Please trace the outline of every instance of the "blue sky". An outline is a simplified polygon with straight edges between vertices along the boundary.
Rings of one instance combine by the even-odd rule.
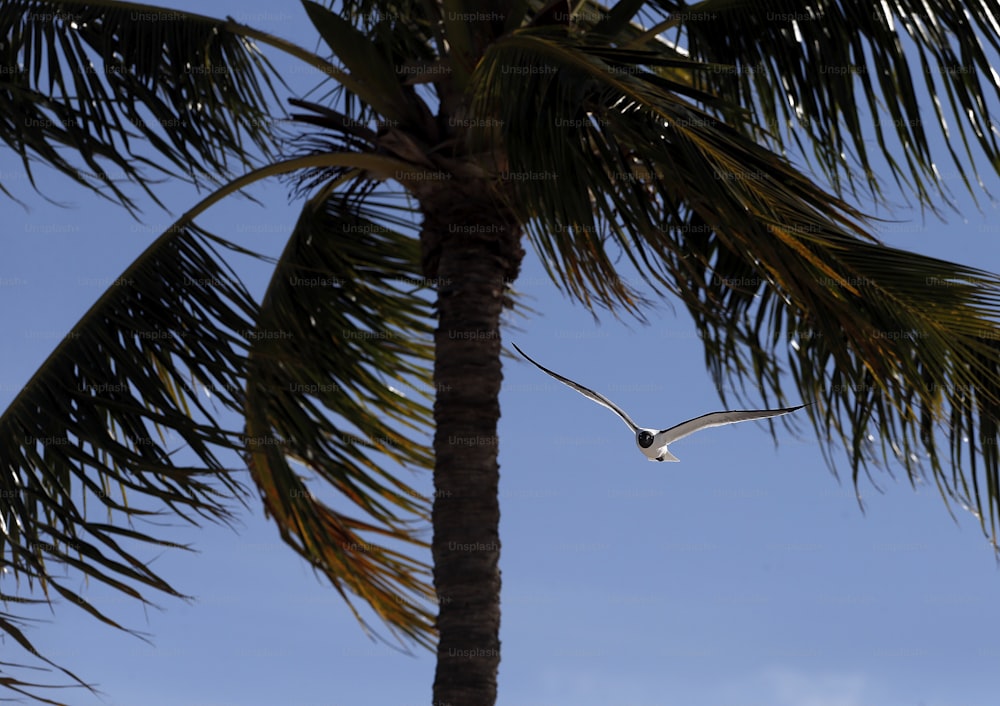
[[[1000,637],[1000,571],[974,519],[956,508],[957,521],[950,518],[933,484],[911,488],[903,473],[875,476],[884,494],[862,481],[866,515],[858,509],[849,477],[833,477],[804,418],[777,426],[777,447],[764,424],[751,423],[703,432],[671,447],[681,464],[649,464],[637,450],[628,430],[614,416],[516,358],[508,358],[501,398],[501,455],[503,610],[499,703],[504,706],[685,704],[689,706],[976,706],[995,703]],[[162,610],[145,611],[95,585],[84,590],[94,603],[131,628],[148,633],[151,645],[102,625],[62,602],[30,634],[43,653],[100,685],[101,700],[81,691],[59,694],[73,704],[117,706],[412,705],[429,703],[434,661],[428,653],[406,656],[367,639],[337,595],[285,546],[254,505],[236,528],[177,526],[169,537],[193,543],[199,552],[150,552],[149,560],[194,602],[155,597]],[[18,163],[0,154],[0,181],[30,206],[27,210],[4,198],[0,274],[0,360],[0,407],[5,407],[56,344],[116,276],[174,219],[150,205],[142,222],[41,169],[43,191],[67,206],[55,207],[33,193]],[[517,287],[536,315],[510,320],[503,333],[543,364],[610,396],[643,425],[666,426],[722,407],[686,312],[670,301],[649,313],[649,326],[592,316],[556,292],[530,249]],[[984,198],[978,211],[955,176],[947,178],[962,211],[942,223],[904,206],[880,216],[902,220],[882,230],[886,243],[1000,271],[996,208]],[[198,222],[246,247],[276,254],[298,214],[281,184],[272,183],[254,190],[266,207],[232,198]],[[298,7],[219,2],[211,8],[311,47],[315,36]],[[195,203],[193,190],[165,184],[162,198],[175,215]],[[267,270],[243,259],[238,264],[253,292],[262,288]],[[299,88],[311,86],[313,74],[288,63],[285,74]],[[986,186],[1000,195],[1000,179],[990,177]],[[834,450],[834,458],[846,469],[846,454]]]

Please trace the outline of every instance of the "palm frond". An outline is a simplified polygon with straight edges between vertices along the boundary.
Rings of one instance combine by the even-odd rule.
[[[829,217],[842,224],[857,213],[846,204],[833,199],[796,172],[785,160],[762,148],[735,128],[724,124],[694,102],[719,102],[676,74],[672,77],[647,70],[648,64],[690,72],[699,66],[685,59],[576,42],[546,28],[520,31],[492,46],[478,69],[471,109],[478,125],[503,125],[503,144],[509,159],[508,171],[497,176],[509,184],[513,203],[530,222],[529,233],[558,286],[584,301],[637,313],[643,302],[636,289],[624,280],[604,252],[609,237],[655,288],[676,291],[669,274],[659,265],[669,255],[637,234],[666,227],[685,203],[702,215],[712,227],[727,221],[735,231],[759,228],[751,209],[754,203],[774,198],[765,176],[781,184],[782,207],[810,222]],[[468,133],[475,152],[496,135],[476,127]],[[592,264],[585,271],[563,265],[587,258]],[[518,85],[523,99],[511,102],[504,97]]]
[[[0,416],[0,464],[9,471],[0,480],[0,563],[12,573],[0,581],[24,579],[51,600],[54,592],[110,625],[122,627],[61,581],[54,567],[72,568],[139,601],[148,602],[140,589],[151,588],[169,595],[182,596],[141,559],[134,546],[182,546],[131,527],[129,522],[173,514],[195,524],[200,520],[228,521],[232,499],[244,501],[245,491],[217,455],[217,451],[246,452],[249,435],[223,426],[218,408],[246,415],[247,356],[260,331],[258,308],[234,271],[223,263],[214,244],[247,254],[247,250],[194,226],[193,219],[213,204],[262,178],[302,169],[329,167],[391,171],[407,165],[386,157],[367,154],[309,155],[259,168],[205,198],[148,247],[77,323]],[[394,549],[386,548],[376,558],[366,555],[353,564],[374,572],[409,576],[415,594],[425,598],[418,578],[411,578],[418,566]],[[321,519],[339,531],[371,532],[407,542],[416,541],[396,523],[381,527],[332,514]],[[406,400],[383,408],[392,420],[423,408]],[[428,462],[417,446],[388,454],[397,461]],[[310,543],[304,551],[315,552],[314,563],[330,568],[323,548]],[[365,250],[374,243],[367,241],[356,250],[377,265],[386,255]],[[173,455],[182,448],[200,461],[198,466],[176,462]],[[411,609],[406,601],[394,610],[382,607],[387,621]],[[107,522],[94,521],[88,502],[107,511]],[[399,259],[387,258],[403,271],[411,256],[404,250]],[[402,507],[416,512],[421,502],[415,492]],[[370,489],[355,484],[350,499],[357,501]],[[360,596],[385,603],[385,590]],[[406,497],[406,485],[399,485],[394,500]],[[410,326],[411,311],[396,320]],[[403,344],[400,348],[422,350],[418,344]],[[364,504],[369,513],[384,506]],[[6,619],[0,629],[17,628]],[[418,377],[418,367],[404,368]],[[29,641],[23,647],[36,654]]]
[[[992,543],[997,544],[998,419],[1000,415],[1000,375],[996,365],[1000,333],[996,313],[1000,300],[1000,278],[991,273],[879,245],[816,232],[791,235],[786,231],[778,239],[797,241],[823,269],[808,264],[795,283],[787,278],[795,256],[776,249],[755,263],[728,248],[723,239],[709,233],[687,238],[681,256],[691,263],[684,298],[702,334],[710,367],[719,385],[750,383],[781,394],[780,375],[785,362],[802,397],[822,401],[814,421],[822,435],[848,451],[854,484],[870,466],[903,466],[913,484],[933,479],[947,504],[952,499],[975,513]]]
[[[695,3],[655,1],[666,25],[678,27],[678,38],[693,59],[726,66],[728,70],[698,73],[698,85],[730,102],[753,109],[755,125],[767,126],[775,146],[791,139],[815,157],[830,183],[841,193],[857,194],[861,186],[873,197],[883,193],[870,152],[872,140],[896,181],[915,194],[921,204],[934,210],[941,197],[949,197],[938,162],[931,155],[932,130],[938,132],[949,152],[956,174],[971,192],[973,184],[983,187],[975,165],[983,156],[991,165],[1000,161],[997,129],[988,106],[1000,97],[1000,79],[991,62],[1000,50],[1000,7],[992,0],[893,0],[876,4],[817,0],[752,3],[741,0],[707,0]],[[865,106],[875,121],[863,121],[858,106]],[[918,100],[918,91],[927,93],[931,100]]]
[[[380,115],[393,120],[402,120],[408,116],[407,98],[398,79],[394,68],[376,46],[370,42],[363,32],[337,14],[310,0],[304,0],[303,4],[310,19],[330,48],[344,64],[358,84],[365,88],[360,97]]]
[[[53,701],[42,696],[36,689],[66,688],[68,686],[78,686],[87,688],[90,692],[96,694],[96,690],[73,673],[39,654],[23,634],[22,629],[28,621],[10,613],[0,612],[0,632],[11,637],[23,649],[47,665],[43,667],[0,661],[0,685],[16,694],[29,698],[40,703],[52,704],[56,706],[64,706],[62,702]],[[19,671],[30,670],[48,672],[54,670],[61,672],[72,680],[75,684],[62,686],[33,682],[29,682],[10,676],[3,676],[3,667],[12,668]],[[44,601],[21,598],[0,593],[0,600],[24,603],[41,603]]]
[[[337,79],[343,89],[346,112],[359,121],[366,122],[375,118],[392,125],[419,129],[426,133],[434,130],[434,116],[406,80],[406,69],[402,61],[431,57],[418,24],[404,19],[391,11],[366,33],[336,13],[310,0],[302,0],[307,14],[326,43],[348,71]]]
[[[427,500],[385,468],[385,461],[428,470],[434,463],[425,439],[431,420],[429,407],[402,390],[429,390],[432,353],[428,305],[419,294],[419,245],[410,223],[386,215],[399,206],[375,201],[368,191],[363,198],[324,190],[306,205],[265,296],[251,352],[246,407],[247,460],[268,512],[273,515],[285,541],[323,573],[346,600],[348,591],[365,599],[394,632],[429,646],[433,638],[433,615],[425,604],[434,597],[426,564],[408,557],[405,547],[427,547],[414,532],[427,521]],[[358,519],[327,504],[307,489],[302,470],[318,478],[368,519]],[[379,543],[380,537],[402,548]]]
[[[32,159],[41,159],[92,190],[135,208],[119,185],[126,180],[140,184],[155,201],[150,179],[141,168],[168,171],[168,164],[191,180],[215,179],[230,172],[229,161],[245,166],[251,162],[251,146],[266,154],[273,149],[274,134],[267,106],[272,68],[234,22],[135,3],[14,0],[0,5],[0,60],[4,69],[0,86],[0,136],[21,158],[30,177]],[[137,141],[149,144],[168,161],[158,161],[132,150]],[[83,165],[74,164],[56,151],[62,145],[79,154]]]
[[[206,391],[226,408],[240,409],[243,401],[241,380],[247,333],[252,327],[256,307],[233,272],[222,265],[203,232],[192,226],[164,235],[133,263],[67,335],[0,417],[0,465],[7,470],[0,479],[0,564],[11,570],[0,581],[25,581],[50,600],[58,596],[77,605],[109,625],[122,627],[61,579],[55,567],[68,568],[144,603],[143,588],[177,596],[182,595],[151,568],[141,548],[183,546],[129,525],[169,514],[195,524],[202,520],[228,521],[232,499],[243,499],[245,492],[216,453],[240,448],[239,435],[220,428],[216,410],[204,400]],[[174,452],[183,447],[198,457],[204,467],[194,467],[175,459]],[[106,521],[95,519],[90,505],[105,511]],[[12,625],[6,620],[0,627],[10,635]],[[24,637],[17,642],[35,652]]]
[[[995,543],[999,502],[997,427],[1000,380],[996,364],[1000,278],[983,271],[881,246],[867,231],[859,213],[809,180],[783,158],[754,143],[743,129],[723,124],[642,66],[642,58],[572,42],[556,33],[530,29],[495,44],[479,68],[474,114],[481,123],[505,125],[504,144],[513,180],[511,206],[528,219],[533,242],[559,285],[581,302],[641,314],[641,295],[625,279],[609,253],[621,252],[654,292],[677,294],[691,310],[705,343],[707,361],[718,383],[753,384],[785,401],[780,372],[789,341],[795,341],[788,363],[802,397],[821,402],[810,411],[820,435],[848,448],[854,480],[875,460],[871,449],[881,446],[883,459],[901,464],[914,480],[929,472],[947,498],[972,506]],[[523,101],[503,101],[516,75]],[[951,453],[937,451],[943,436]],[[535,67],[522,75],[509,67]],[[975,459],[961,468],[966,454]]]

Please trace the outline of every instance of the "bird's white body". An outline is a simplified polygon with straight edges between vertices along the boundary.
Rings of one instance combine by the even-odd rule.
[[[648,431],[654,435],[654,445],[644,449],[639,443],[637,437],[636,444],[649,461],[656,461],[679,462],[680,459],[673,455],[668,448],[668,443],[664,443],[660,446],[656,446],[656,430],[649,429],[643,431]]]
[[[800,409],[806,405],[772,410],[738,410],[714,412],[686,421],[665,430],[660,430],[638,427],[626,413],[604,396],[554,372],[539,364],[522,351],[517,345],[513,344],[515,349],[531,363],[546,373],[592,400],[616,413],[630,428],[636,434],[636,443],[642,453],[651,461],[663,461],[676,462],[680,460],[667,449],[670,444],[703,429],[752,420],[770,418],[790,413]]]

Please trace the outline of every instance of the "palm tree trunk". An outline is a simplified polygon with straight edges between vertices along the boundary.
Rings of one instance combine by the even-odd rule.
[[[447,189],[447,197],[421,200],[425,215],[422,238],[425,273],[436,281],[438,326],[435,336],[435,495],[432,510],[434,579],[439,605],[437,624],[439,636],[433,703],[437,706],[491,706],[495,702],[497,672],[500,658],[499,481],[497,430],[501,376],[499,324],[506,284],[516,276],[523,254],[519,244],[520,229],[514,220],[485,195],[480,184]]]

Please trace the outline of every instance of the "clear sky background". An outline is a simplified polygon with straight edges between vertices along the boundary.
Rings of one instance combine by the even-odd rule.
[[[777,426],[777,447],[764,424],[750,423],[702,432],[671,447],[681,464],[651,464],[639,453],[627,428],[611,414],[514,357],[504,362],[500,433],[503,592],[499,702],[502,706],[647,706],[668,703],[702,706],[982,706],[995,703],[1000,683],[1000,569],[974,518],[956,507],[957,521],[950,518],[933,484],[911,487],[902,472],[875,476],[884,493],[862,481],[867,513],[860,512],[848,474],[838,480],[831,474],[805,417]],[[89,599],[126,625],[149,634],[152,645],[105,626],[63,601],[28,633],[44,654],[100,686],[101,699],[79,690],[57,694],[73,704],[116,706],[376,706],[429,704],[435,659],[428,652],[407,656],[366,638],[338,596],[284,545],[255,503],[233,529],[176,527],[169,537],[193,543],[199,552],[148,552],[157,569],[195,602],[153,597],[163,610],[146,611],[96,585],[85,589]],[[0,152],[0,178],[29,208],[0,197],[0,263],[0,407],[5,407],[57,343],[110,283],[174,218],[149,205],[142,224],[63,178],[38,170],[45,193],[66,205],[56,207],[33,193],[17,162]],[[649,325],[593,317],[555,291],[530,249],[517,286],[535,316],[509,320],[502,333],[544,364],[613,398],[642,425],[664,427],[722,407],[686,311],[669,301],[649,313]],[[886,243],[999,271],[998,210],[984,197],[977,211],[949,164],[942,168],[962,210],[943,223],[905,205],[878,215],[903,221],[881,229]],[[239,244],[276,255],[298,214],[280,183],[254,189],[265,207],[232,198],[198,222]],[[229,15],[312,48],[316,36],[298,5],[226,1],[210,6],[217,16]],[[193,190],[165,184],[161,194],[174,215],[185,211],[197,198]],[[269,52],[296,88],[310,87],[318,76]],[[262,291],[268,270],[241,259],[237,265],[254,293]],[[7,639],[0,660],[25,660]],[[1000,179],[990,176],[987,187],[1000,196]],[[833,452],[845,472],[846,452]]]

